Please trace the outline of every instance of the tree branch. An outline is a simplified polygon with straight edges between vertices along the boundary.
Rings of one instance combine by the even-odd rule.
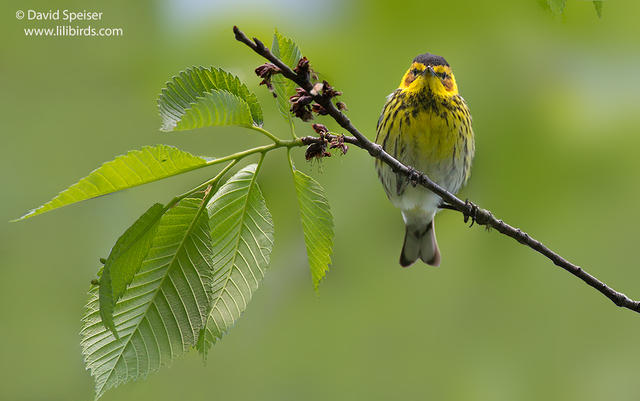
[[[250,39],[234,25],[233,31],[236,39],[246,45],[279,68],[281,74],[301,87],[311,96],[316,103],[320,104],[337,123],[354,136],[345,138],[345,142],[351,143],[369,152],[371,156],[379,159],[391,167],[395,172],[406,176],[413,182],[425,187],[441,197],[444,201],[443,208],[455,210],[463,214],[465,223],[469,218],[478,225],[490,227],[545,256],[558,266],[579,278],[611,300],[615,305],[640,313],[640,302],[631,299],[624,294],[615,290],[584,270],[579,266],[570,262],[525,232],[494,217],[490,211],[480,208],[470,201],[463,201],[434,182],[423,173],[405,165],[384,151],[381,146],[369,141],[333,103],[329,97],[312,94],[313,85],[308,74],[298,74],[271,53],[269,49],[257,38]]]

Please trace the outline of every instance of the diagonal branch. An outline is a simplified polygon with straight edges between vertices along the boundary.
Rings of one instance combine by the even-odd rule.
[[[640,313],[640,302],[631,299],[624,294],[615,290],[584,270],[579,266],[570,262],[525,232],[498,219],[488,210],[480,208],[468,201],[463,201],[434,182],[423,173],[405,165],[384,151],[381,146],[370,141],[353,125],[347,116],[338,109],[328,97],[312,94],[313,85],[308,74],[298,74],[271,53],[269,49],[257,38],[250,39],[234,25],[233,31],[236,39],[246,45],[279,68],[282,75],[297,84],[313,97],[314,101],[322,106],[337,123],[353,135],[349,142],[368,151],[370,155],[381,160],[392,168],[395,172],[406,176],[415,183],[425,187],[441,197],[444,201],[443,208],[455,210],[463,214],[465,222],[470,218],[476,224],[490,227],[547,257],[556,265],[566,270],[600,292],[618,306]]]

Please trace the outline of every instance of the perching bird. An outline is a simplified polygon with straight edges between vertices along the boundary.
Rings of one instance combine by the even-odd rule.
[[[376,142],[388,153],[404,164],[424,173],[436,183],[455,194],[468,179],[475,148],[471,116],[467,104],[459,94],[457,85],[450,66],[443,57],[426,53],[416,57],[402,79],[399,88],[389,95],[378,122]],[[376,168],[380,179],[391,202],[401,210],[406,227],[405,237],[400,259],[401,266],[409,266],[419,258],[429,265],[438,266],[441,260],[435,234],[434,219],[442,199],[422,186],[411,185],[407,177],[395,174],[390,167],[377,159]]]

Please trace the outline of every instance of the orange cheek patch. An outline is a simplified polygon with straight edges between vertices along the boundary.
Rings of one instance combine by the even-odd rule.
[[[449,78],[446,79],[442,81],[443,85],[447,91],[451,91],[453,88],[453,83],[451,79]]]
[[[405,86],[409,86],[415,79],[416,77],[412,74],[408,74],[405,79],[404,82]]]

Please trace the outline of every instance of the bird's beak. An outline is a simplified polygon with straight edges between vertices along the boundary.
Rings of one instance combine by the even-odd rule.
[[[433,66],[427,66],[427,67],[424,71],[426,75],[427,71],[431,76],[436,76],[436,74],[432,67]]]

